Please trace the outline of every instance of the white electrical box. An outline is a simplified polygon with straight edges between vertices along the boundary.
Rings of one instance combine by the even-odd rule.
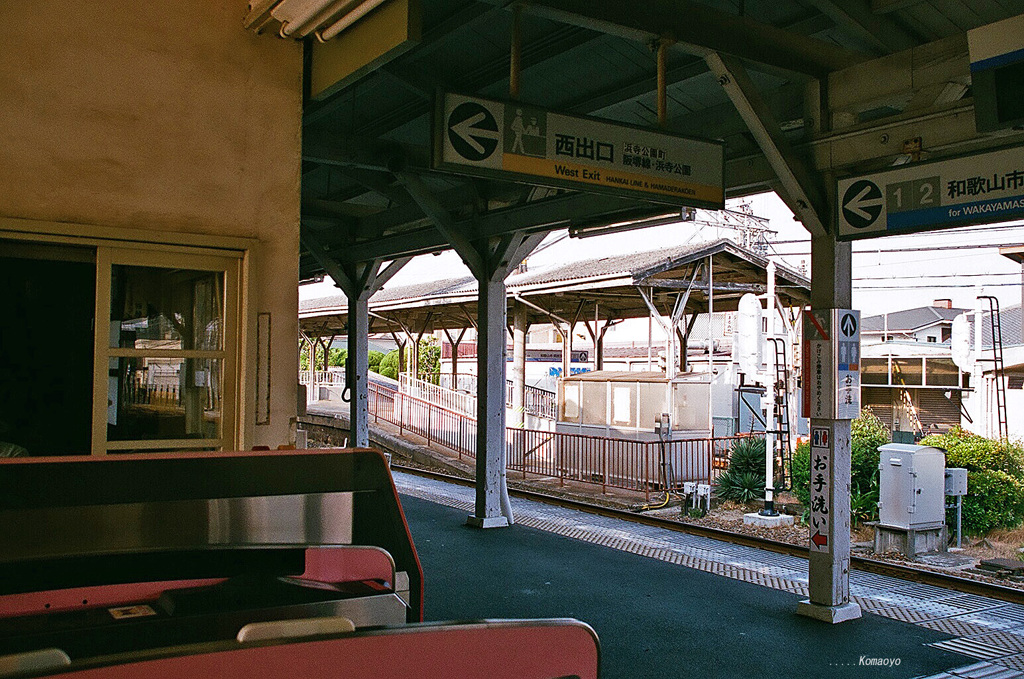
[[[945,496],[967,496],[967,478],[968,470],[965,468],[947,468],[945,471]]]
[[[939,527],[945,524],[945,455],[943,450],[934,447],[904,444],[887,444],[880,447],[879,510],[879,520],[882,525],[915,530]]]

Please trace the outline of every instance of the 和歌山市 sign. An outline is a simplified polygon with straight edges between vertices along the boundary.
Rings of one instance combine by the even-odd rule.
[[[839,180],[837,188],[839,238],[844,239],[865,238],[938,229],[964,225],[1000,222],[1024,217],[1024,148],[1017,147],[938,161],[907,165],[892,170]]]
[[[464,174],[491,177],[580,190],[609,193],[677,205],[721,209],[724,205],[724,146],[718,142],[688,138],[645,129],[556,113],[515,102],[501,102],[453,94],[439,95],[434,119],[433,168]]]

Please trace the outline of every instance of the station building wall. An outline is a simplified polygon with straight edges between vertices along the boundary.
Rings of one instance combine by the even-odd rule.
[[[167,250],[179,255],[229,253],[240,261],[237,336],[227,340],[237,343],[237,412],[233,414],[237,446],[286,444],[294,440],[297,381],[297,293],[300,196],[302,53],[299,43],[251,34],[241,24],[248,7],[245,0],[178,0],[174,2],[33,0],[0,3],[0,238],[38,240],[64,246],[75,243],[115,245],[129,254]],[[270,314],[269,371],[265,364],[262,377],[270,403],[257,404],[257,315]]]

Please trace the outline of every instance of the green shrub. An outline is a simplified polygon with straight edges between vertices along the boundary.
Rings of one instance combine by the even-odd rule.
[[[329,357],[328,362],[329,366],[345,366],[347,355],[347,349],[339,348],[331,348],[329,352]]]
[[[747,438],[733,445],[728,470],[720,476],[716,484],[715,491],[719,498],[741,502],[745,502],[764,497],[765,479],[765,440],[761,438]]]
[[[860,521],[877,519],[879,447],[890,441],[890,434],[883,422],[869,411],[863,411],[859,417],[851,422],[851,508],[854,524]],[[792,462],[793,493],[806,507],[810,501],[810,444],[804,441],[795,451]]]
[[[868,488],[863,489],[859,486],[854,486],[851,495],[851,522],[853,527],[857,527],[860,523],[878,519],[879,486],[876,478]]]
[[[765,467],[765,439],[757,437],[753,437],[740,440],[734,444],[730,455],[729,472],[738,474],[751,473],[764,475]]]
[[[399,358],[399,351],[396,349],[387,354],[380,360],[377,372],[383,376],[398,380]]]
[[[869,411],[863,411],[861,415],[851,422],[851,487],[869,488],[874,484],[877,488],[879,457],[878,448],[891,441],[890,431],[880,419]]]
[[[977,470],[968,472],[968,495],[963,498],[962,528],[966,533],[981,535],[995,528],[1011,528],[1017,526],[1024,518],[1024,482],[1000,470]]]
[[[810,446],[808,442],[804,442],[798,445],[793,455],[791,464],[792,484],[792,492],[804,506],[809,506],[810,500]]]
[[[420,378],[426,380],[430,381],[433,376],[439,375],[440,371],[441,347],[433,343],[435,338],[429,337],[419,343],[418,355]]]
[[[716,494],[722,499],[745,503],[750,501],[764,498],[765,484],[765,477],[762,471],[761,475],[750,472],[736,473],[725,472],[720,478],[716,487]]]
[[[370,350],[368,353],[368,360],[369,370],[373,372],[380,372],[379,366],[382,360],[386,355],[382,352],[374,350]]]
[[[995,528],[1014,528],[1024,520],[1024,451],[1019,443],[990,440],[957,427],[945,434],[926,437],[920,443],[946,449],[946,467],[963,467],[968,469],[968,493],[963,502],[963,527],[965,532],[978,535]],[[852,422],[852,448],[851,509],[854,522],[877,519],[878,480],[877,469],[879,459],[877,448],[888,441],[888,433],[883,424],[869,413]],[[806,442],[795,451],[792,468],[794,483],[793,492],[804,505],[809,504],[810,448]]]
[[[983,534],[994,528],[1014,528],[1024,521],[1024,453],[1019,442],[995,441],[967,431],[958,426],[945,434],[928,436],[920,443],[946,449],[946,467],[962,467],[968,469],[968,494],[963,501],[963,527],[965,532],[976,535]]]
[[[309,370],[309,353],[308,348],[304,347],[300,349],[299,360],[300,370]],[[316,349],[316,370],[324,370],[324,356],[318,345]]]
[[[928,436],[920,442],[924,445],[935,446],[946,450],[946,467],[964,467],[970,471],[985,470],[999,470],[1017,478],[1024,478],[1024,450],[1019,442],[998,441],[985,438],[959,427],[955,427],[945,434]]]

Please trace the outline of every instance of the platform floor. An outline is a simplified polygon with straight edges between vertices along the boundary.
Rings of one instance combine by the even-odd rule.
[[[593,625],[602,640],[602,677],[677,677],[844,676],[1024,678],[1024,606],[856,571],[851,574],[851,594],[865,611],[864,618],[833,627],[795,615],[796,605],[807,593],[807,561],[802,559],[516,498],[512,500],[517,526],[483,532],[463,525],[473,506],[473,489],[397,472],[395,477],[426,575],[425,614],[428,620],[518,617],[574,617]]]

